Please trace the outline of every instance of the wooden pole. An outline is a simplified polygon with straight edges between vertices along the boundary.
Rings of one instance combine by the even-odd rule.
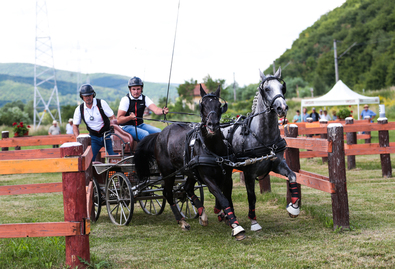
[[[291,170],[295,172],[299,172],[300,168],[299,148],[287,148],[285,152],[285,155],[287,164]],[[294,124],[286,124],[284,128],[284,133],[286,137],[292,137],[296,138],[298,135],[298,126]],[[287,203],[288,205],[291,201],[291,194],[290,190],[289,181],[287,181]],[[301,185],[297,184],[299,195],[300,200],[299,201],[299,206],[301,206]]]
[[[9,138],[9,131],[2,131],[2,139],[7,138]],[[7,151],[10,149],[7,147],[2,147],[1,150],[3,151]]]
[[[392,170],[391,163],[390,154],[380,154],[381,163],[382,171],[382,177],[386,177],[387,178],[392,177]],[[379,143],[380,147],[389,147],[389,134],[388,130],[384,130],[382,131],[378,131],[379,135]],[[384,117],[381,117],[377,120],[378,124],[388,124],[388,119]]]
[[[327,127],[328,121],[325,119],[321,119],[319,120],[320,126],[321,127]],[[320,134],[320,138],[325,139],[327,139],[328,136],[327,133],[323,133],[325,134]],[[328,162],[328,157],[322,157],[322,163],[324,164]]]
[[[328,141],[332,143],[332,152],[328,152],[328,163],[329,179],[331,183],[334,183],[336,192],[331,194],[332,202],[333,224],[335,229],[339,227],[344,228],[349,228],[349,215],[348,198],[346,182],[345,156],[344,151],[344,139],[343,126],[339,123],[333,123],[328,125],[327,129],[328,137]]]
[[[64,205],[64,220],[66,221],[83,223],[87,217],[86,202],[85,172],[81,171],[79,172],[62,172],[62,179],[63,197]],[[90,262],[89,235],[78,235],[76,236],[66,236],[66,264],[74,268],[78,266],[78,268],[85,268],[86,266],[77,258],[79,257],[88,262]],[[76,142],[63,144],[60,148],[60,154],[62,158],[77,158],[83,154],[83,147],[81,143]]]
[[[91,144],[91,137],[87,134],[80,134],[77,138],[77,142],[81,143],[83,147],[83,153]],[[85,174],[85,181],[86,187],[88,187],[90,182],[92,182],[93,172],[92,164],[91,162]],[[91,220],[94,222],[96,221],[95,216],[95,209],[93,205],[94,203],[92,202],[93,198],[93,197],[86,196],[89,197],[91,200],[91,202],[88,201],[87,205],[92,205],[91,207],[86,210],[91,213],[87,215],[89,215]]]
[[[265,192],[271,192],[271,188],[270,175],[268,175],[264,177],[263,176],[259,176],[258,179],[259,180],[260,192],[261,194]]]
[[[371,120],[370,116],[364,116],[364,120],[366,120],[369,124],[371,121]],[[371,142],[371,138],[367,138],[369,139],[365,139],[365,144],[370,144]],[[365,134],[369,134],[370,136],[371,132],[372,131],[364,131]]]
[[[346,133],[347,145],[350,145],[357,144],[357,136],[356,132],[348,132]],[[356,162],[355,155],[351,155],[347,156],[347,166],[348,170],[355,169],[356,167]],[[353,124],[354,124],[353,118],[351,117],[347,117],[345,120],[346,125]]]

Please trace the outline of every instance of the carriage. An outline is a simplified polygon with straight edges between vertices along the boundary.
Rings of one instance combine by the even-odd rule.
[[[149,180],[139,183],[136,172],[135,166],[134,153],[137,143],[130,134],[120,128],[116,120],[112,120],[110,126],[110,131],[104,133],[104,138],[112,137],[113,151],[119,155],[103,155],[104,162],[93,161],[93,200],[96,222],[101,214],[101,208],[105,206],[107,210],[110,220],[117,225],[128,225],[132,218],[134,210],[134,204],[138,202],[143,211],[149,215],[159,215],[165,210],[166,200],[163,194],[163,180],[156,164],[151,165],[150,170],[150,176]],[[198,212],[187,195],[184,189],[185,179],[183,175],[177,173],[175,183],[173,189],[174,200],[178,208],[185,218],[189,219],[199,217]],[[204,199],[204,185],[197,183],[194,188],[198,197],[203,201]]]

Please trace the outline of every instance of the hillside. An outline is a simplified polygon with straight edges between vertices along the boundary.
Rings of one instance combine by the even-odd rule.
[[[327,92],[335,83],[334,50],[334,39],[337,39],[337,55],[342,57],[338,58],[339,79],[355,91],[370,90],[376,90],[395,85],[395,1],[389,0],[347,0],[342,6],[324,15],[310,27],[300,33],[299,37],[288,50],[275,61],[275,65],[284,67],[282,75],[287,82],[298,79],[300,86],[307,88],[314,87],[314,95],[321,95]],[[292,87],[287,94],[296,96],[295,87]],[[270,66],[264,73],[272,73],[273,66]]]
[[[34,65],[25,63],[0,63],[0,107],[9,102],[20,100],[24,103],[34,99]],[[99,97],[110,102],[121,98],[128,92],[127,85],[129,77],[111,74],[98,73],[92,74],[80,74],[79,80],[82,84],[88,79],[93,86]],[[70,104],[73,105],[79,101],[77,85],[77,73],[63,70],[56,70],[56,76],[59,95],[59,101],[61,106]],[[167,84],[161,83],[144,82],[144,93],[156,102],[162,97],[166,97],[167,93]],[[52,87],[49,83],[45,83],[39,88],[40,92],[44,97],[44,99],[48,99],[52,91]],[[174,101],[178,94],[176,88],[179,84],[170,84],[169,97]]]

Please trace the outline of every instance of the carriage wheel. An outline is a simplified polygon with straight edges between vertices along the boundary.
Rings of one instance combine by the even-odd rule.
[[[164,211],[166,203],[166,199],[163,196],[156,193],[158,189],[162,188],[162,186],[160,185],[152,185],[147,187],[144,191],[144,196],[149,196],[150,198],[149,199],[145,199],[139,200],[140,205],[143,210],[146,214],[153,215],[160,215]],[[162,191],[159,193],[162,194]]]
[[[183,185],[186,183],[185,182],[176,184],[174,188],[175,192],[173,194],[175,198],[174,199],[176,205],[179,210],[183,216],[187,219],[198,218],[199,216],[197,208],[193,205],[190,199],[187,195],[183,187]],[[204,205],[204,193],[203,186],[197,182],[194,187],[195,194]]]
[[[132,218],[134,207],[134,199],[130,181],[122,172],[116,172],[108,181],[106,187],[106,205],[109,217],[114,224],[121,225],[128,225]]]
[[[93,200],[95,216],[95,222],[97,222],[101,212],[101,207],[103,200],[103,199],[100,192],[100,188],[96,178],[94,177],[92,177],[93,187]]]

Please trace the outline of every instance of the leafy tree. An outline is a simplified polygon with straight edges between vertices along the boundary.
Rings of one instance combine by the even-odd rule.
[[[196,81],[191,78],[190,82],[186,81],[182,84],[178,86],[177,90],[180,97],[181,98],[186,102],[192,104],[193,96],[193,90],[197,84],[197,81]]]
[[[14,122],[23,122],[26,124],[30,122],[29,115],[25,112],[20,109],[20,107],[16,106],[14,107],[8,107],[4,108],[4,106],[0,111],[0,124],[3,124],[11,127]]]
[[[210,93],[211,92],[215,92],[217,89],[219,84],[221,86],[221,90],[225,89],[224,88],[225,80],[223,79],[219,79],[213,80],[210,75],[207,75],[207,76],[203,78],[203,81]],[[233,87],[232,88],[233,90]]]
[[[73,118],[74,114],[74,112],[77,106],[75,105],[64,105],[66,106],[61,106],[61,112],[62,122],[68,122],[68,120],[69,118]]]

